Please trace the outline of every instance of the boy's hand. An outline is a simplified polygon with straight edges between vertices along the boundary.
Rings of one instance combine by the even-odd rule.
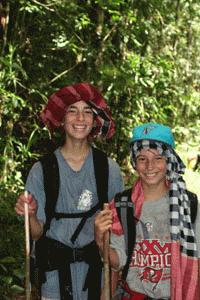
[[[94,225],[95,233],[95,240],[100,249],[103,249],[103,241],[104,233],[108,231],[111,228],[112,224],[112,212],[109,208],[109,205],[107,204],[105,209],[104,209],[96,216]]]
[[[33,216],[36,215],[37,209],[37,203],[33,196],[31,194],[27,194],[27,197],[23,192],[18,198],[15,205],[15,211],[16,211],[18,215],[24,215],[25,211],[24,210],[24,203],[28,203],[28,208],[29,216]]]

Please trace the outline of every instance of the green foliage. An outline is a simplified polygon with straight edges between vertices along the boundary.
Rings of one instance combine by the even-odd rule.
[[[0,222],[1,226],[0,237],[1,242],[0,253],[0,291],[1,299],[11,299],[8,297],[11,293],[22,292],[23,289],[22,284],[24,278],[24,272],[23,268],[24,262],[24,250],[23,225],[23,220],[17,217],[13,209],[14,205],[15,198],[15,194],[1,189],[1,200],[3,197],[4,201],[0,201],[0,210],[3,212],[0,217]]]
[[[172,127],[178,144],[194,147],[199,154],[200,109],[199,70],[200,30],[199,26],[200,4],[197,0],[158,1],[114,0],[109,1],[95,0],[52,1],[10,0],[9,2],[3,1],[1,9],[6,18],[5,25],[1,25],[0,48],[0,157],[1,183],[0,202],[2,215],[0,224],[9,227],[10,240],[1,237],[5,242],[0,257],[0,269],[3,275],[0,283],[5,291],[19,282],[19,277],[11,270],[20,268],[21,261],[16,253],[16,249],[22,251],[21,242],[18,246],[18,240],[22,241],[21,224],[12,211],[16,196],[23,188],[25,178],[32,163],[41,155],[47,151],[48,131],[41,128],[38,116],[49,95],[56,89],[75,82],[88,81],[99,87],[108,103],[116,121],[116,134],[109,143],[97,142],[97,144],[118,161],[128,185],[132,172],[128,156],[129,151],[128,142],[132,127],[143,122],[152,121],[161,122]],[[13,220],[19,225],[15,231],[20,237],[15,236],[10,232],[14,225]],[[14,261],[6,262],[6,257],[14,258]],[[188,147],[183,147],[186,154]]]

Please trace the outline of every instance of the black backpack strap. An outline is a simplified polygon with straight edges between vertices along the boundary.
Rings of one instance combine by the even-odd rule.
[[[99,203],[96,204],[98,205],[95,205],[92,209],[87,212],[84,213],[84,215],[80,215],[77,217],[82,217],[82,218],[76,229],[73,234],[70,240],[71,240],[72,243],[74,243],[79,234],[83,227],[87,219],[88,218],[95,214],[95,213],[100,207]]]
[[[42,165],[43,171],[44,188],[46,196],[45,210],[46,218],[46,222],[44,226],[44,234],[50,228],[50,224],[55,210],[57,200],[59,191],[59,171],[57,159],[54,153],[51,153],[39,159]]]
[[[115,197],[115,206],[117,211],[118,217],[121,223],[123,229],[125,241],[126,248],[127,260],[125,265],[122,271],[121,280],[125,282],[128,273],[129,265],[131,261],[131,259],[133,248],[135,244],[136,236],[136,220],[134,216],[134,205],[131,200],[132,189],[128,189],[121,193],[118,193]]]
[[[45,257],[48,253],[44,252],[46,248],[44,247],[46,231],[50,228],[50,224],[54,213],[59,191],[59,174],[58,163],[56,157],[54,153],[49,153],[51,154],[46,155],[40,159],[43,171],[43,175],[44,189],[46,198],[45,207],[46,222],[44,225],[44,229],[43,234],[40,239],[35,242],[34,247],[31,251],[32,252],[31,257],[31,281],[38,289],[41,294],[41,284],[46,281],[45,272],[43,268],[40,264],[40,257]]]
[[[103,208],[103,203],[108,202],[108,184],[109,172],[108,159],[106,154],[100,150],[96,148],[92,147],[93,155],[94,168],[96,181],[97,192],[98,198],[100,205],[101,208]]]
[[[191,217],[191,221],[194,225],[196,219],[197,213],[198,204],[198,200],[197,195],[187,190],[187,194],[190,201]]]

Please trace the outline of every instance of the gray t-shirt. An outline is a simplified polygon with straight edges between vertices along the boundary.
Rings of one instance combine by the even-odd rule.
[[[140,220],[137,224],[136,229],[136,244],[133,250],[132,258],[127,278],[127,282],[130,288],[138,292],[143,293],[155,299],[164,298],[170,298],[170,278],[171,256],[170,222],[169,203],[169,198],[167,193],[165,196],[158,200],[152,201],[145,201],[143,204]],[[116,249],[120,260],[120,267],[124,265],[126,261],[125,247],[123,235],[119,236],[112,234],[111,237],[111,247]],[[198,252],[200,258],[200,223],[199,219],[200,213],[200,205],[198,205],[198,213],[195,224],[196,230],[196,235]]]
[[[59,167],[60,187],[58,198],[56,205],[56,211],[64,213],[74,213],[86,211],[92,207],[98,202],[92,153],[91,149],[83,165],[79,171],[74,171],[65,160],[58,148],[55,152],[58,162]],[[50,229],[47,233],[48,236],[61,242],[71,247],[82,247],[94,240],[94,215],[86,220],[86,222],[74,244],[71,243],[70,239],[81,219],[66,219],[52,220]],[[45,205],[45,195],[43,183],[43,176],[41,164],[42,163],[38,162],[33,165],[27,178],[26,189],[34,196],[38,203],[38,208],[37,215],[38,219],[44,223],[46,218],[44,209]],[[79,262],[71,264],[71,271],[73,287],[74,300],[87,300],[87,292],[82,291],[88,269],[88,265],[83,262]],[[115,194],[123,190],[123,181],[120,172],[120,168],[116,162],[109,158],[109,168],[108,195],[109,201],[113,198]],[[59,299],[59,284],[57,271],[50,272],[47,272],[47,280],[42,287],[42,296],[53,299]]]

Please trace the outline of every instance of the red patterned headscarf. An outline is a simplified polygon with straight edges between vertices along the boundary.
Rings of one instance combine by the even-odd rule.
[[[48,102],[40,116],[42,121],[48,128],[52,133],[55,128],[60,128],[61,124],[66,113],[66,110],[68,106],[79,101],[84,101],[88,103],[91,107],[94,113],[95,119],[95,124],[89,136],[95,137],[101,135],[108,139],[112,137],[115,132],[115,125],[113,120],[109,109],[104,99],[98,90],[92,85],[88,83],[77,83],[72,85],[64,87],[54,93],[49,97]]]

